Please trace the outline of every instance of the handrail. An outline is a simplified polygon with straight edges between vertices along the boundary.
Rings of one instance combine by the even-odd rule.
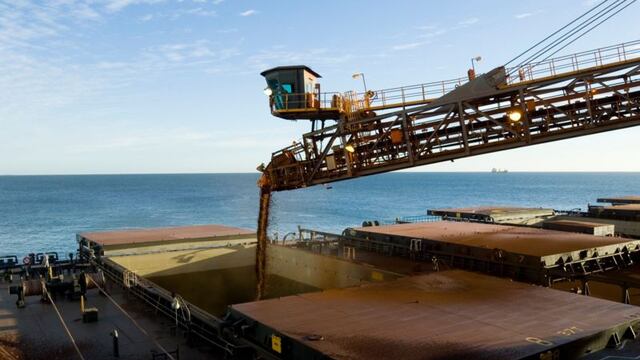
[[[581,52],[531,63],[522,66],[507,69],[507,83],[509,85],[521,82],[534,80],[546,77],[553,77],[565,73],[569,73],[582,70],[601,67],[621,62],[625,62],[640,57],[640,40],[623,43]]]
[[[139,277],[132,272],[128,277],[135,277],[133,286],[127,286],[124,272],[129,270],[109,259],[102,259],[101,262],[96,264],[110,279],[122,286],[161,313],[169,318],[173,318],[175,314],[170,305],[172,297],[170,292],[151,281],[143,277]],[[191,333],[211,344],[218,347],[227,353],[232,354],[237,347],[220,336],[220,327],[223,321],[217,317],[182,299],[189,312],[188,319],[184,316],[179,321],[182,328],[188,329]]]
[[[271,112],[298,110],[327,110],[338,111],[349,116],[361,110],[373,110],[395,108],[408,105],[423,104],[442,96],[468,81],[468,77],[461,77],[452,79],[363,92],[350,91],[343,93],[334,92],[318,93],[299,93],[275,95],[270,95]],[[511,85],[583,70],[607,66],[640,58],[640,40],[633,41],[557,57],[506,69],[507,76],[506,84]]]
[[[269,96],[271,110],[272,112],[296,110],[300,109],[307,110],[314,109],[319,110],[336,109],[341,107],[342,94],[337,92],[324,92],[322,93],[291,93],[273,94]]]

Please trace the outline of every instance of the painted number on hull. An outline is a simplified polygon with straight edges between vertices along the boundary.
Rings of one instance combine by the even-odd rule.
[[[573,327],[567,328],[557,332],[557,334],[566,336],[570,336],[578,333],[583,331],[582,329],[575,326],[571,326]]]
[[[525,340],[532,343],[544,346],[550,346],[554,345],[554,343],[550,341],[546,340],[536,337],[526,337]]]

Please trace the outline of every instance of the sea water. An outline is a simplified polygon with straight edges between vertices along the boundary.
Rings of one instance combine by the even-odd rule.
[[[133,175],[35,176],[0,176],[0,255],[22,255],[29,252],[56,251],[64,254],[76,250],[75,234],[79,232],[213,223],[255,229],[257,224],[259,190],[256,184],[259,173],[239,174]],[[340,233],[346,227],[360,225],[364,220],[389,219],[402,216],[423,215],[431,208],[489,205],[512,205],[563,209],[586,208],[588,203],[595,203],[597,197],[640,194],[640,173],[460,173],[398,172],[333,183],[330,187],[318,186],[274,194],[269,233],[280,237],[301,227]]]

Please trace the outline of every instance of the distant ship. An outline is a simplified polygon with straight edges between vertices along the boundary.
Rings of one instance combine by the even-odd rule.
[[[506,169],[492,168],[491,172],[494,173],[508,173],[508,170]]]

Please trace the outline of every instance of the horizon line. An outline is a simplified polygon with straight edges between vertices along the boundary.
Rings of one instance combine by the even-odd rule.
[[[118,176],[141,175],[227,175],[250,174],[259,175],[261,172],[253,171],[250,172],[247,171],[243,172],[145,172],[137,173],[133,172],[117,173],[39,173],[17,174],[0,174],[0,177],[43,176]],[[622,170],[600,171],[578,170],[545,170],[541,171],[533,170],[509,170],[508,172],[499,174],[518,173],[604,173],[640,173],[640,171],[628,171]],[[492,173],[491,170],[482,171],[478,170],[462,171],[407,171],[400,170],[379,174],[380,175],[395,173]],[[370,174],[365,176],[357,176],[353,178],[372,176]]]

